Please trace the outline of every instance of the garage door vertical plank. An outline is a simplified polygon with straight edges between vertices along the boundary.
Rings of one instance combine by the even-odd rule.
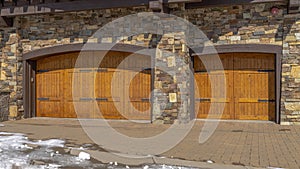
[[[272,54],[258,54],[240,53],[235,55],[235,62],[239,63],[235,68],[235,77],[238,88],[236,96],[236,117],[237,119],[258,120],[273,120],[275,115],[275,102],[272,101],[275,100],[275,76],[274,63],[275,59]],[[241,64],[245,64],[244,66]]]
[[[42,117],[60,117],[62,114],[61,104],[62,98],[61,91],[60,93],[61,87],[62,74],[61,70],[55,70],[59,68],[58,67],[54,67],[51,71],[51,66],[55,65],[53,64],[53,60],[47,59],[49,60],[44,61],[46,60],[39,61],[37,62],[37,66],[38,70],[36,78],[37,84],[36,82],[37,92],[37,109],[36,107],[37,112],[37,116]]]
[[[209,55],[205,56],[201,56],[201,58],[208,60],[211,65],[212,63],[213,69],[209,73],[205,72],[207,70],[201,60],[197,57],[194,58],[195,62],[195,84],[198,88],[198,93],[196,93],[196,109],[198,109],[197,118],[215,118],[230,119],[234,118],[234,106],[233,101],[234,103],[233,92],[233,74],[232,70],[233,66],[233,58],[232,54],[219,54],[220,59],[223,65],[224,71],[220,69],[218,65],[219,61],[217,60],[215,56]],[[215,93],[214,99],[212,96],[212,89]],[[225,91],[221,90],[225,84]],[[222,111],[221,109],[224,105],[224,110]],[[210,107],[213,103],[214,107]],[[224,96],[226,92],[226,97]]]
[[[130,84],[130,87],[131,93],[130,97],[133,98],[132,105],[134,108],[135,110],[133,119],[134,118],[140,119],[142,120],[149,119],[150,115],[150,95],[151,87],[150,89],[151,83],[151,74],[149,70],[143,70],[145,71],[138,72],[134,72],[135,75]]]

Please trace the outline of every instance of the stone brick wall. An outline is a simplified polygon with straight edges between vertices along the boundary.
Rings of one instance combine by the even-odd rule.
[[[191,85],[190,75],[190,64],[191,64],[189,56],[185,46],[186,44],[185,36],[184,31],[180,33],[173,34],[165,34],[161,39],[157,47],[158,50],[156,55],[155,62],[155,77],[153,111],[153,119],[156,119],[156,123],[165,123],[172,124],[177,118],[181,122],[186,122],[190,120],[190,114],[189,107],[192,106],[190,99],[191,94],[189,89]]]
[[[282,92],[281,103],[282,101],[281,108],[281,118],[282,124],[300,124],[300,14],[296,14],[292,15],[286,15],[285,18],[284,32],[283,45],[282,71]]]
[[[107,28],[113,33],[102,35],[94,34],[99,28],[117,18],[131,14],[148,11],[144,6],[139,8],[125,9],[114,9],[64,13],[64,14],[43,15],[31,16],[24,16],[18,17],[18,24],[20,36],[20,44],[22,47],[22,52],[25,53],[35,50],[52,46],[65,44],[90,42],[95,43],[99,42],[104,43],[114,43],[122,38],[123,34],[117,34],[127,28],[121,28],[117,22]],[[168,68],[168,73],[162,71],[156,70],[154,79],[157,88],[154,93],[154,104],[153,119],[160,123],[172,123],[178,118],[184,122],[188,121],[190,116],[188,109],[191,105],[189,99],[184,99],[189,97],[188,89],[189,85],[189,77],[179,73],[189,70],[189,62],[182,64],[180,60],[187,60],[188,56],[188,51],[185,44],[185,36],[181,33],[175,33],[159,38],[154,34],[150,34],[147,36],[140,34],[123,39],[121,43],[143,46],[149,48],[157,48],[170,53],[157,55],[156,60],[157,66],[159,65]],[[155,103],[162,101],[165,100],[165,105],[162,104],[158,109]],[[135,26],[139,24],[138,20],[130,24]],[[177,79],[181,80],[177,84]],[[130,26],[126,29],[131,29]]]
[[[299,36],[297,33],[300,29],[298,15],[287,15],[287,6],[276,3],[266,3],[262,4],[256,4],[190,9],[185,10],[184,4],[170,4],[171,14],[184,18],[200,28],[215,45],[232,44],[268,44],[283,45],[284,49],[283,53],[282,94],[282,122],[292,122],[296,123],[300,118],[299,90],[300,84],[299,69]],[[117,27],[111,27],[111,33],[106,36],[98,37],[93,36],[96,30],[113,20],[131,14],[149,11],[148,7],[137,7],[135,8],[124,8],[50,14],[45,14],[21,16],[15,17],[14,28],[4,28],[0,30],[1,50],[0,61],[1,65],[0,84],[0,93],[9,93],[9,105],[5,110],[9,107],[9,116],[15,118],[20,118],[23,113],[22,88],[22,63],[21,65],[22,54],[39,49],[58,45],[90,42],[94,43],[98,42],[107,43],[116,42],[122,35],[115,34],[120,29]],[[178,91],[183,88],[186,89],[191,85],[186,77],[181,77],[176,74],[172,76],[168,75],[164,71],[157,69],[155,72],[155,82],[156,98],[167,100],[167,104],[159,107],[158,100],[154,101],[153,111],[154,118],[170,124],[176,119],[186,119],[190,116],[189,111],[190,106],[189,93],[185,91]],[[178,34],[166,35],[154,42],[151,33],[147,38],[143,34],[130,37],[121,42],[124,43],[144,46],[149,48],[154,47],[171,52],[165,55],[156,54],[156,60],[157,65],[164,65],[174,72],[181,71],[185,71],[189,68],[179,64],[178,58],[174,55],[180,56],[180,59],[184,58],[189,63],[188,51],[185,46],[184,35]],[[278,15],[272,15],[269,10],[275,6],[280,9]],[[183,109],[184,114],[178,115],[179,109]],[[163,109],[163,113],[156,113]],[[181,92],[186,94],[179,95]]]
[[[3,101],[1,104],[0,114],[8,115],[7,111],[9,110],[9,116],[15,118],[20,118],[23,113],[23,105],[22,98],[23,100],[22,87],[22,60],[19,49],[19,36],[17,32],[17,29],[13,28],[2,29],[0,33],[1,37],[1,46],[0,61],[1,65],[0,68],[1,72],[0,77],[0,96],[1,96],[0,100]],[[6,104],[7,94],[9,99]]]
[[[22,16],[18,17],[19,22],[18,25],[21,39],[21,43],[23,50],[23,54],[34,50],[53,46],[58,45],[74,43],[95,42],[93,43],[99,42],[110,43],[116,40],[117,37],[112,37],[108,35],[105,37],[93,37],[93,34],[100,28],[106,24],[120,17],[140,12],[148,11],[147,7],[138,7],[134,8],[130,8],[126,9],[121,8],[115,9],[98,10],[77,12],[72,12],[56,14],[32,15],[26,16]],[[116,33],[118,28],[114,28],[112,33]]]
[[[115,19],[120,17],[139,12],[148,11],[148,8],[140,7],[141,8],[103,10],[79,12],[72,12],[64,14],[43,15],[33,16],[23,16],[18,18],[20,27],[20,43],[24,53],[39,49],[58,45],[76,43],[83,43],[88,42],[95,43],[99,42],[104,43],[114,43],[121,39],[121,43],[143,46],[149,48],[157,48],[170,53],[157,55],[156,60],[157,64],[169,69],[167,73],[162,71],[156,70],[155,75],[155,84],[159,84],[156,89],[160,92],[154,92],[154,106],[153,119],[158,123],[173,123],[178,117],[183,121],[188,121],[190,116],[188,109],[190,106],[190,101],[181,97],[189,98],[188,88],[189,86],[189,81],[188,77],[184,77],[177,71],[185,71],[189,69],[189,62],[187,65],[180,65],[180,59],[175,56],[182,56],[186,60],[188,51],[185,49],[184,34],[180,33],[170,34],[160,38],[155,34],[149,34],[145,36],[141,34],[134,35],[129,38],[123,36],[123,29],[129,29],[133,30],[143,28],[144,25],[137,23],[131,23],[127,28],[117,25],[118,22],[107,27],[106,35],[93,34],[101,27]],[[161,100],[165,100],[165,105],[156,106]],[[177,84],[176,79],[182,80]],[[182,114],[178,114],[179,110]],[[185,95],[180,94],[185,92]]]
[[[170,6],[172,8],[171,13],[177,16],[186,18],[190,22],[199,27],[215,45],[234,44],[273,44],[282,45],[283,22],[283,18],[286,13],[287,15],[287,6],[276,3],[260,3],[260,4],[228,6],[224,7],[201,8],[182,10],[183,6],[177,4]],[[279,8],[279,13],[276,15],[272,15],[270,12],[271,8],[275,6]]]

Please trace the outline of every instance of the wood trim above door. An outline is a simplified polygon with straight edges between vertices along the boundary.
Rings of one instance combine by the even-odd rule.
[[[148,48],[141,46],[132,45],[128,44],[115,44],[113,47],[112,44],[103,44],[93,43],[85,44],[79,43],[81,44],[69,44],[56,46],[40,49],[23,54],[23,60],[35,60],[48,56],[58,54],[73,52],[86,51],[105,51],[110,48],[110,51],[116,51],[133,53],[138,51],[142,51],[137,53],[147,55],[149,55],[149,53],[143,53],[142,49],[143,50]]]

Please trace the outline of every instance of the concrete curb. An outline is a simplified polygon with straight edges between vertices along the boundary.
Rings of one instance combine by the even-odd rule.
[[[103,163],[117,162],[121,164],[133,166],[140,166],[146,164],[161,164],[177,166],[195,167],[199,168],[212,169],[263,169],[261,168],[252,167],[246,166],[228,165],[222,164],[214,164],[216,163],[211,164],[203,162],[191,161],[178,159],[174,159],[157,157],[152,157],[130,158],[124,157],[127,155],[119,156],[119,155],[107,152],[103,152],[92,150],[85,150],[85,152],[89,153],[93,158]]]

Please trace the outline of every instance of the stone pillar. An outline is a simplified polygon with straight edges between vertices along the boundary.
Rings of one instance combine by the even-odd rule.
[[[300,124],[300,14],[295,14],[291,15],[285,15],[284,26],[283,48],[282,69],[282,77],[281,110],[281,124]]]
[[[191,85],[190,82],[190,60],[188,52],[186,48],[185,37],[184,33],[171,33],[169,34],[164,34],[161,39],[157,47],[157,53],[155,59],[154,93],[153,104],[153,117],[154,123],[158,123],[171,124],[176,120],[180,123],[184,123],[190,121],[190,114],[189,107],[191,106],[190,95],[190,91],[189,89]]]
[[[22,113],[23,105],[22,98],[22,61],[18,46],[19,46],[19,36],[16,28],[3,28],[3,30],[1,33],[1,48],[0,61],[1,65],[0,86],[1,84],[0,92],[0,96],[6,101],[6,100],[8,94],[9,98],[8,102],[0,102],[2,106],[2,110],[9,111],[8,117],[13,119],[22,117]]]

